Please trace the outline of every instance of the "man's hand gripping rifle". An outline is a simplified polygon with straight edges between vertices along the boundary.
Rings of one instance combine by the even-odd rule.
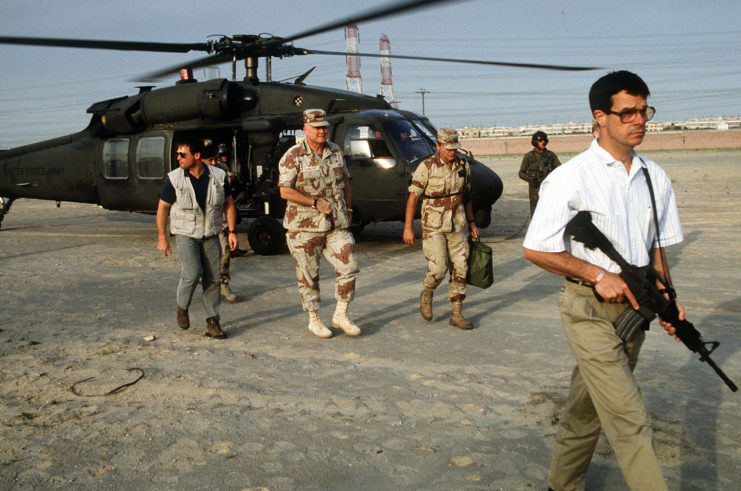
[[[652,266],[637,267],[629,264],[617,251],[610,242],[592,222],[590,213],[582,210],[566,226],[566,233],[570,235],[590,249],[598,248],[621,267],[620,276],[625,282],[640,306],[638,312],[630,308],[616,321],[616,331],[622,339],[630,339],[633,333],[645,323],[654,319],[658,315],[663,320],[670,323],[676,330],[676,335],[691,351],[700,354],[700,361],[708,363],[732,391],[737,391],[737,387],[713,361],[709,355],[720,345],[718,341],[705,342],[701,335],[689,321],[680,319],[675,299],[676,295],[673,289],[668,287],[666,282]]]

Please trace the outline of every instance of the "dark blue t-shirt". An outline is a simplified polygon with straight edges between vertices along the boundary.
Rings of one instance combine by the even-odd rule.
[[[196,178],[187,171],[185,171],[190,180],[194,190],[197,202],[202,211],[205,210],[205,205],[207,194],[210,172],[208,165],[204,165],[204,171],[199,178]],[[160,195],[160,199],[172,205],[176,200],[176,193],[174,187],[168,177],[165,182]],[[231,196],[232,192],[230,185],[225,177],[224,188],[225,197]]]

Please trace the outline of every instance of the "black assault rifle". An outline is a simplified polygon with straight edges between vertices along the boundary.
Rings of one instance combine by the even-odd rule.
[[[700,361],[708,363],[732,391],[737,391],[737,387],[713,361],[709,355],[720,345],[718,341],[705,342],[701,335],[689,321],[679,319],[674,290],[668,287],[666,282],[652,266],[636,267],[626,262],[600,230],[592,223],[591,214],[586,211],[580,211],[565,227],[566,234],[573,236],[576,241],[581,242],[589,249],[598,248],[621,267],[620,275],[641,307],[637,312],[630,307],[615,323],[617,333],[624,339],[629,338],[637,328],[654,319],[658,315],[661,319],[670,323],[676,330],[676,335],[691,351],[700,354]],[[657,283],[664,287],[660,291]]]

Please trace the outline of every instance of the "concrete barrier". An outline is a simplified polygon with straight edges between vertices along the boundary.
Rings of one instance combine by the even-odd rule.
[[[741,148],[741,130],[728,130],[726,131],[678,131],[654,133],[648,133],[638,150],[688,150],[734,148]],[[460,138],[463,148],[470,151],[475,155],[492,155],[523,154],[531,150],[531,137],[480,138],[470,139]],[[591,135],[581,134],[577,135],[550,135],[548,148],[557,153],[576,153],[585,149],[591,142]]]

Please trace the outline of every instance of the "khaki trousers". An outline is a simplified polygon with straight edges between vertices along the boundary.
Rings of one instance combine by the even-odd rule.
[[[559,304],[564,331],[577,363],[572,375],[570,392],[557,436],[548,478],[548,486],[557,491],[584,488],[586,473],[602,427],[613,449],[628,486],[635,490],[667,490],[652,444],[652,433],[648,412],[633,374],[645,333],[641,330],[629,343],[624,343],[615,333],[613,323],[629,304],[600,303],[589,288],[565,281]]]

